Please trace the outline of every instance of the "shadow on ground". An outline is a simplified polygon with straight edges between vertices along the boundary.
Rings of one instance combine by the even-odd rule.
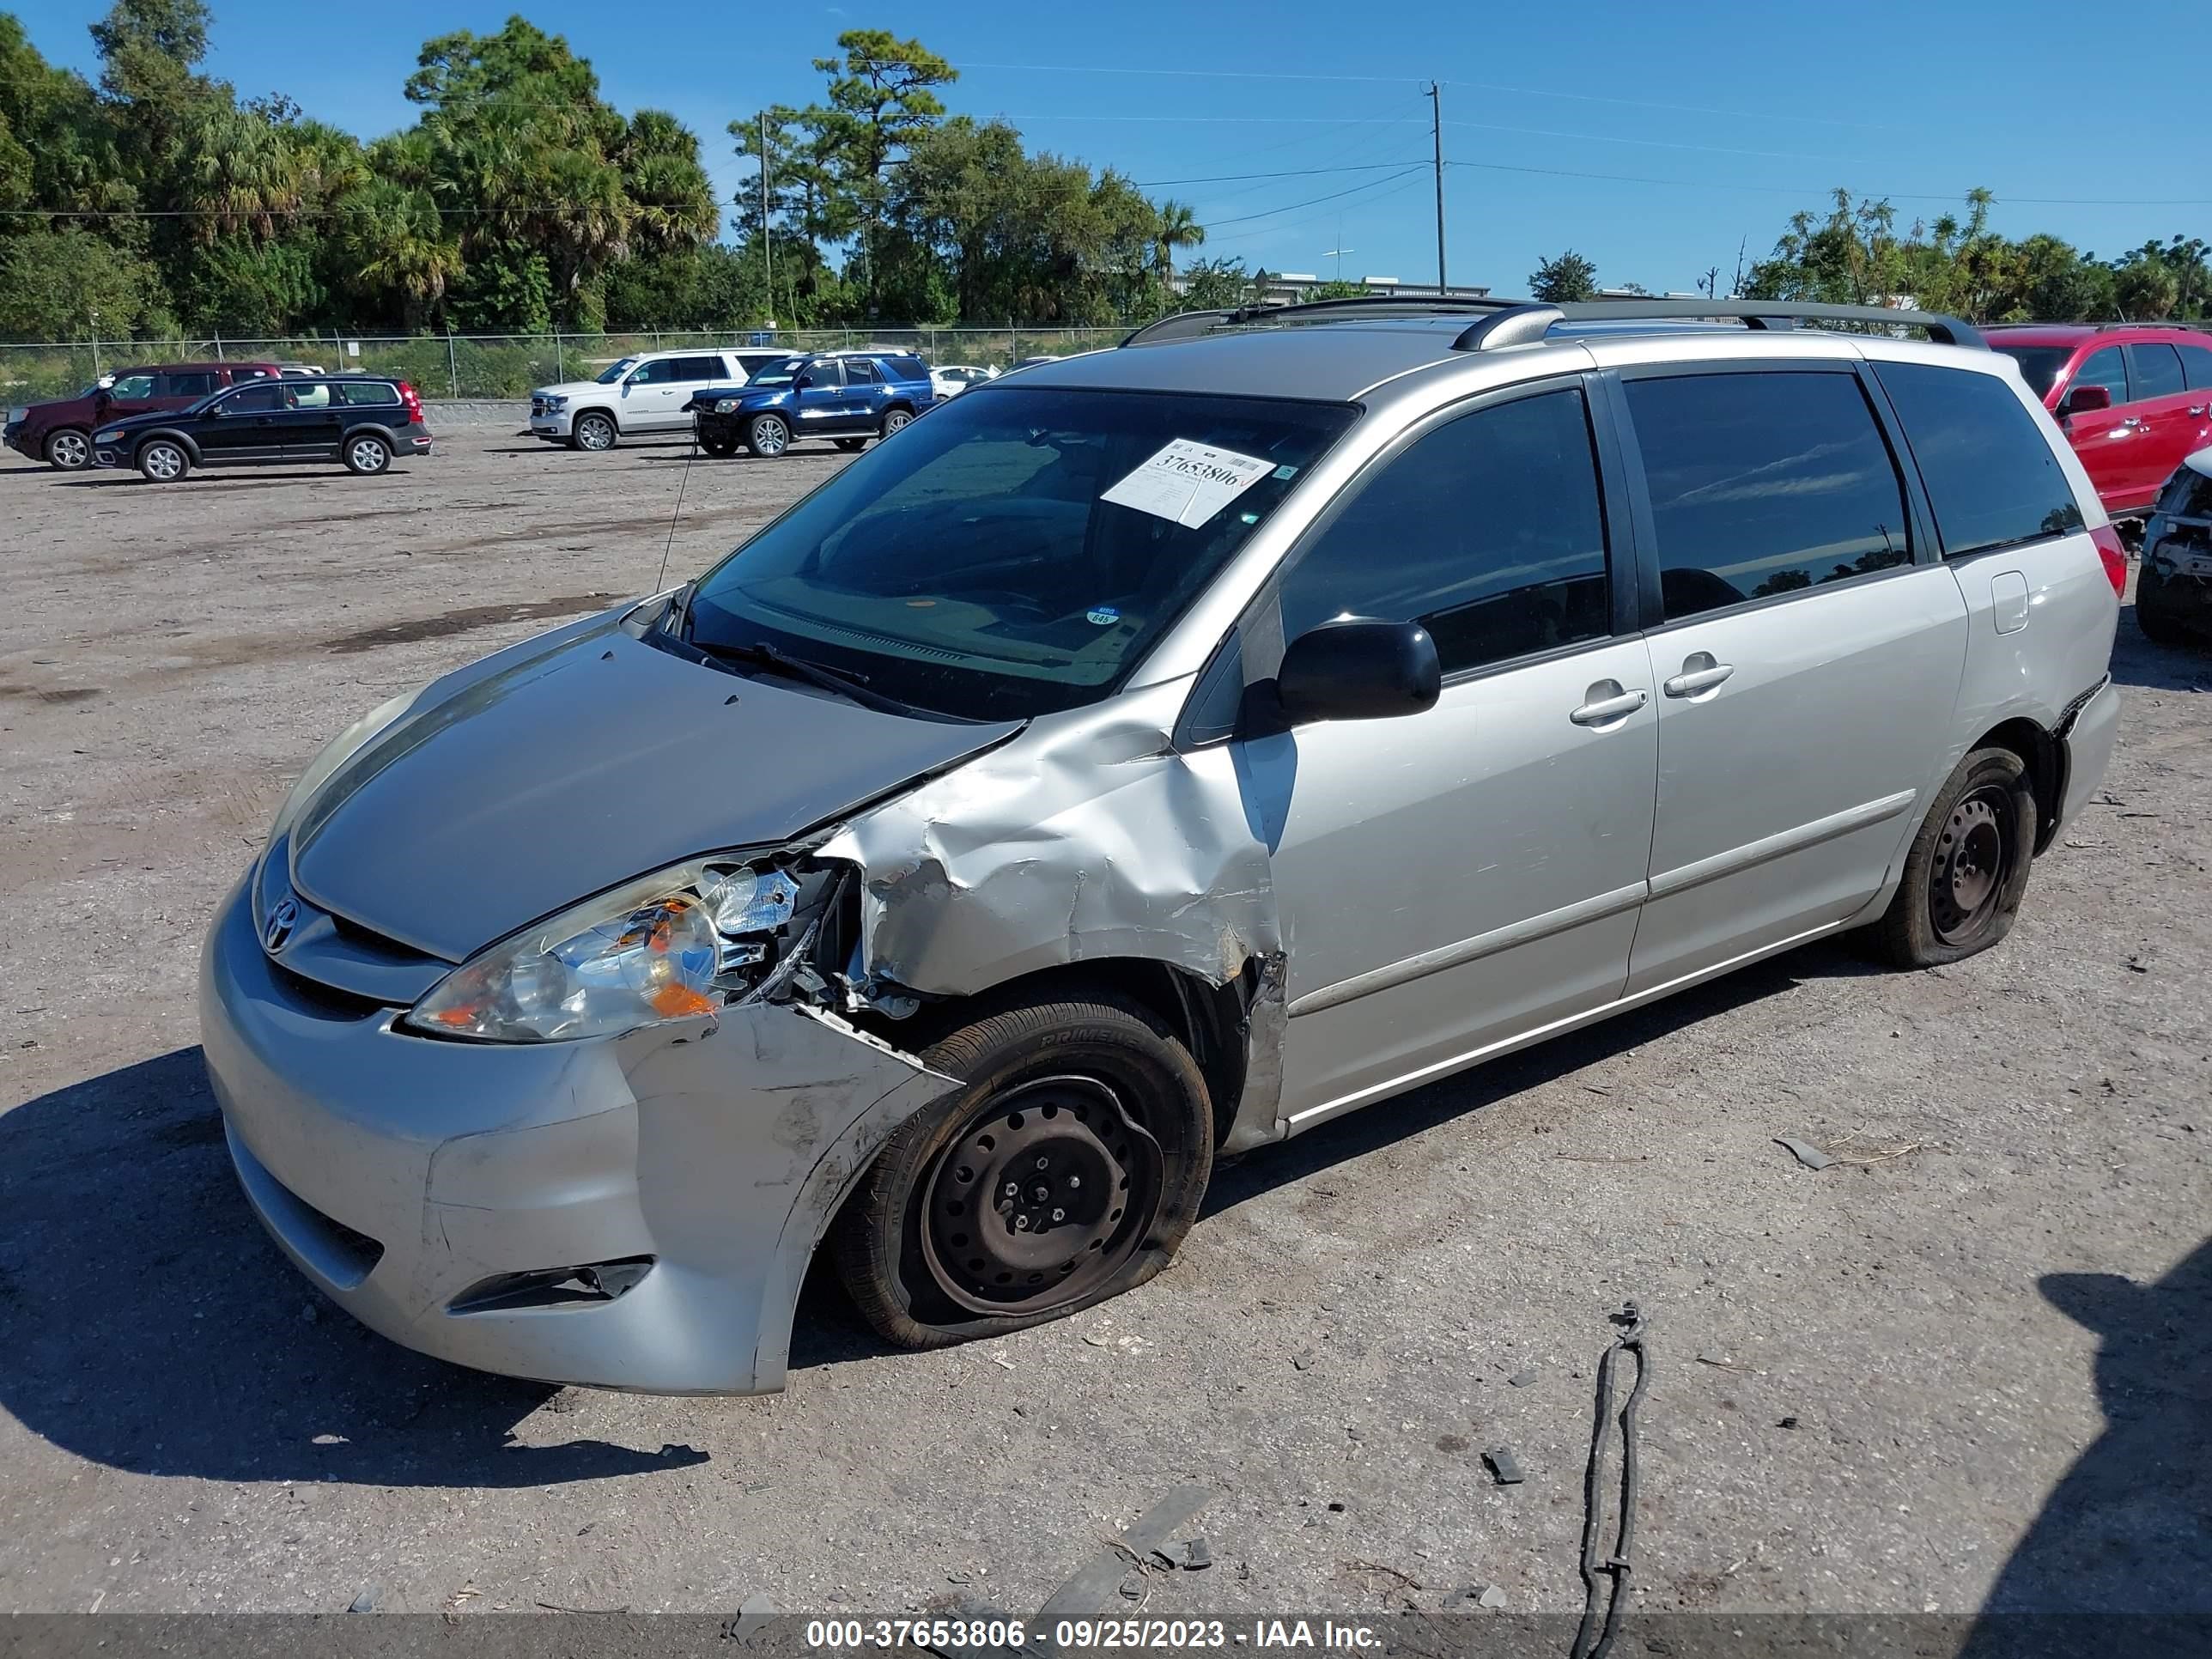
[[[2122,1650],[2075,1624],[2119,1614],[2161,1616],[2177,1624],[2159,1640],[2130,1645],[2127,1651],[2175,1653],[2212,1650],[2212,1239],[2208,1239],[2160,1279],[2145,1285],[2112,1274],[2051,1274],[2039,1282],[2048,1303],[2100,1339],[2093,1376],[2106,1427],[2061,1480],[1996,1580],[1966,1653],[1978,1659],[2007,1656]]]
[[[28,1429],[76,1455],[126,1471],[236,1480],[335,1480],[388,1486],[525,1486],[678,1468],[706,1460],[686,1446],[646,1453],[592,1440],[544,1448],[510,1444],[511,1430],[556,1392],[550,1387],[483,1376],[413,1354],[361,1328],[305,1282],[266,1239],[236,1189],[198,1048],[177,1051],[34,1098],[0,1116],[0,1407]]]
[[[2111,665],[2114,681],[2122,688],[2185,692],[2201,690],[2212,690],[2212,635],[2204,644],[2192,647],[2160,646],[2145,638],[2137,623],[2132,602],[2122,609]]]

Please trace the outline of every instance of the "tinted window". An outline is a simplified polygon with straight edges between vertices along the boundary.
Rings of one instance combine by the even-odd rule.
[[[1931,501],[1946,556],[1952,557],[2079,529],[2084,520],[2065,475],[2037,422],[2010,388],[1990,375],[1922,364],[1882,362],[1875,370],[1894,407]]]
[[[283,391],[277,385],[271,383],[246,387],[235,392],[221,402],[218,406],[224,415],[276,411],[283,407]]]
[[[908,380],[917,380],[928,379],[929,372],[926,365],[917,357],[908,356],[898,356],[885,360],[884,365],[891,378]]]
[[[287,384],[284,388],[288,405],[294,410],[318,410],[329,408],[332,402],[331,388],[327,383],[295,381]]]
[[[384,382],[340,382],[335,387],[340,403],[348,405],[369,405],[394,404],[401,402],[395,386]]]
[[[725,380],[728,372],[723,359],[718,356],[693,356],[674,360],[674,379],[679,382],[690,383]]]
[[[767,641],[793,655],[864,674],[870,689],[933,710],[984,718],[1016,718],[1095,702],[1127,674],[1354,418],[1348,406],[1177,393],[1007,389],[955,401],[837,473],[699,580],[690,609],[693,641],[703,646]],[[1176,438],[1263,463],[1233,500],[1203,502],[1194,488],[1180,511],[1169,508],[1156,461]]]
[[[1847,374],[1765,372],[1632,380],[1625,383],[1652,501],[1666,617],[1669,619],[1872,573],[1910,562],[1911,556],[1901,483],[1880,428],[1855,377]]]
[[[216,378],[213,371],[168,372],[159,377],[159,396],[196,398],[205,395],[216,389]]]
[[[2059,371],[2071,355],[2072,349],[2068,347],[2028,346],[2009,346],[1993,343],[1994,349],[2010,357],[2019,365],[2023,379],[2039,399],[2048,393]]]
[[[1449,672],[1607,635],[1610,623],[1604,526],[1588,421],[1579,390],[1542,394],[1467,415],[1424,435],[1357,489],[1358,493],[1300,557],[1281,587],[1283,637],[1290,641],[1324,622],[1348,616],[1425,623]]]
[[[675,380],[673,359],[661,359],[641,364],[630,377],[629,384],[639,386],[668,384]]]
[[[805,378],[809,390],[840,389],[845,383],[841,364],[832,358],[811,362],[799,371]]]
[[[879,380],[876,364],[867,359],[849,359],[844,363],[848,385],[876,385]]]
[[[2212,388],[2212,348],[2191,345],[2184,345],[2177,348],[2184,366],[2185,380],[2189,390]]]
[[[147,398],[153,396],[156,377],[149,373],[123,376],[116,380],[109,389],[112,396],[118,400]]]
[[[2139,400],[2180,393],[2186,388],[2180,361],[2173,347],[2160,342],[2127,344],[2125,349],[2134,398]]]
[[[2115,346],[2100,349],[2090,356],[2074,376],[2069,391],[2085,386],[2100,386],[2107,387],[2114,404],[2128,401],[2127,370],[2120,349]]]

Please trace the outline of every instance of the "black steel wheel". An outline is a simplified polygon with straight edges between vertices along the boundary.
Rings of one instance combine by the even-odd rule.
[[[930,1066],[969,1084],[896,1131],[837,1218],[829,1241],[840,1273],[863,1314],[883,1335],[907,1347],[931,1347],[1057,1319],[1143,1283],[1163,1268],[1194,1220],[1212,1160],[1212,1104],[1192,1057],[1151,1012],[1103,993],[1096,999],[1014,1003],[959,1027],[924,1052]]]
[[[857,453],[864,447],[866,441],[864,437],[842,437],[835,440],[835,446],[838,450],[848,453]]]
[[[1983,749],[1971,752],[1947,780],[1908,849],[1899,885],[1887,912],[1870,933],[1879,954],[1900,967],[1925,967],[1955,961],[1997,944],[2010,930],[2027,885],[2038,821],[2037,800],[2022,757],[2008,749]]]

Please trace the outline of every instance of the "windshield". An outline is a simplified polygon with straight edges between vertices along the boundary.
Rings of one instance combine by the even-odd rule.
[[[775,361],[762,366],[750,377],[747,384],[764,386],[782,386],[790,384],[805,360],[797,356]]]
[[[1997,344],[1995,349],[2011,357],[2019,364],[2022,376],[2032,391],[2039,399],[2048,394],[2059,371],[2074,353],[2071,347],[2013,345]]]
[[[594,378],[595,383],[601,385],[611,385],[621,380],[639,361],[635,357],[624,357],[612,363]]]
[[[948,404],[837,474],[698,580],[688,612],[693,642],[709,648],[762,644],[861,677],[875,692],[960,719],[1018,719],[1090,702],[1109,692],[1357,416],[1351,406],[1165,392],[1025,389],[1007,384]]]

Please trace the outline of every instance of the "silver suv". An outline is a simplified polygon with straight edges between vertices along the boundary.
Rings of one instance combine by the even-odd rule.
[[[202,968],[204,1048],[247,1198],[297,1266],[369,1326],[451,1361],[541,1378],[663,1391],[763,1391],[782,1384],[796,1293],[820,1246],[886,1338],[918,1347],[1017,1329],[1097,1302],[1157,1274],[1194,1223],[1217,1153],[1241,1152],[1808,940],[1854,929],[1899,966],[1952,962],[2005,937],[2040,853],[2103,775],[2118,712],[2107,671],[2124,562],[2083,471],[2008,360],[1946,318],[1775,306],[1351,304],[1170,319],[1127,343],[975,388],[842,471],[694,582],[503,651],[371,713],[311,765],[212,928]]]

